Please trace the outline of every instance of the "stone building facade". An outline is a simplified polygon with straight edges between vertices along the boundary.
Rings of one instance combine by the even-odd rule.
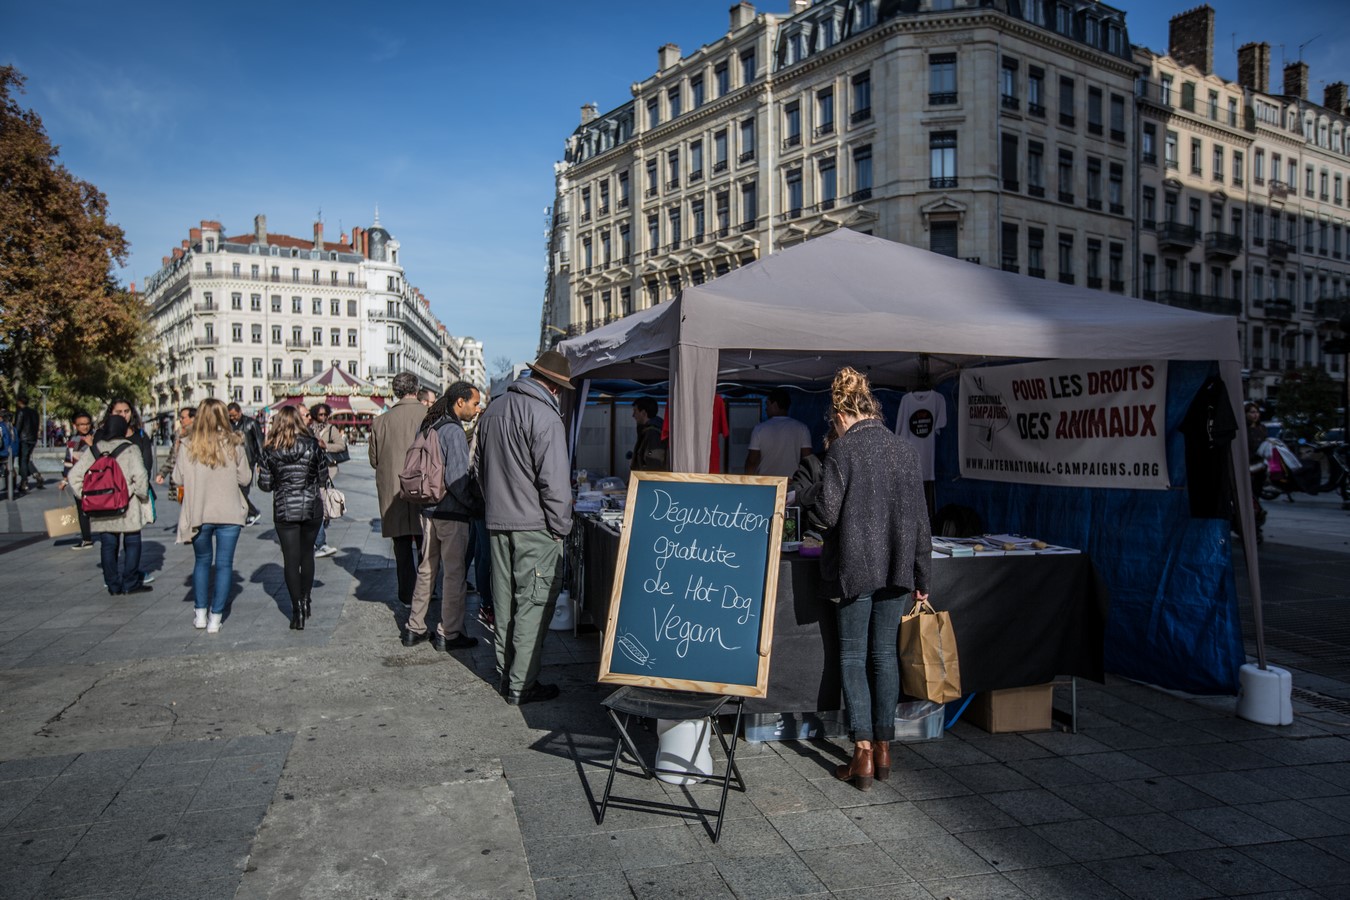
[[[556,190],[540,346],[674,297],[681,289],[818,234],[845,227],[1012,271],[1125,293],[1133,283],[1134,76],[1124,14],[1101,3],[1068,6],[1043,0],[923,0],[914,4],[883,0],[796,0],[786,15],[759,13],[748,2],[732,7],[727,34],[686,57],[673,44],[660,48],[657,73],[632,86],[633,100],[603,115],[588,105],[555,170]]]
[[[267,406],[289,386],[335,366],[382,383],[399,371],[411,371],[427,385],[439,385],[444,362],[440,326],[421,293],[406,283],[396,240],[377,222],[369,229],[357,227],[336,242],[325,242],[322,223],[315,223],[312,239],[268,232],[265,216],[258,215],[251,233],[230,236],[218,221],[203,220],[162,263],[162,268],[146,281],[144,297],[156,339],[153,407],[156,413],[167,413],[209,397],[238,402],[251,414]]]
[[[1237,316],[1248,374],[1247,395],[1267,399],[1287,369],[1306,365],[1323,367],[1336,378],[1344,378],[1341,355],[1323,353],[1322,344],[1336,331],[1350,294],[1350,124],[1345,83],[1327,84],[1320,104],[1308,98],[1309,67],[1300,61],[1286,66],[1281,93],[1269,90],[1270,46],[1259,42],[1239,48],[1237,83],[1213,74],[1214,9],[1205,5],[1172,17],[1167,55],[1137,47],[1139,122],[1139,295],[1192,309]]]

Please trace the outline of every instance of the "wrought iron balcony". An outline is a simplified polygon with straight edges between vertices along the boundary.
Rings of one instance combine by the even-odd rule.
[[[1206,258],[1234,258],[1242,253],[1243,245],[1241,237],[1237,235],[1223,232],[1210,232],[1205,235],[1205,252]]]
[[[1195,227],[1174,221],[1159,222],[1156,231],[1157,239],[1160,249],[1188,250],[1196,244],[1199,238],[1199,231]]]
[[[1268,242],[1267,249],[1268,255],[1273,259],[1279,259],[1286,258],[1295,251],[1295,247],[1291,243],[1277,239],[1272,239]]]
[[[1350,314],[1350,298],[1344,297],[1318,299],[1315,305],[1315,317],[1320,325],[1331,327],[1338,327],[1342,318]]]
[[[1264,310],[1264,315],[1267,320],[1288,322],[1293,318],[1294,310],[1294,302],[1287,298],[1277,298],[1266,303]]]
[[[1157,301],[1166,305],[1212,314],[1237,316],[1241,311],[1241,304],[1239,300],[1215,295],[1209,295],[1177,290],[1164,290],[1158,292]]]

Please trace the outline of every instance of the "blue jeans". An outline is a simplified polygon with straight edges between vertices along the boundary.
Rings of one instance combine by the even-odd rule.
[[[314,543],[314,550],[321,549],[326,543],[326,531],[329,520],[326,516],[321,521]]]
[[[241,531],[241,525],[225,524],[203,524],[192,542],[195,554],[193,577],[194,605],[196,609],[208,608],[208,598],[210,613],[223,614],[231,585],[235,550]],[[212,579],[213,551],[215,572]],[[208,581],[212,589],[208,596]]]
[[[896,708],[899,701],[900,685],[897,650],[898,632],[906,595],[884,594],[877,600],[872,593],[842,601],[837,612],[840,647],[841,680],[853,741],[893,740]]]
[[[127,533],[103,532],[99,534],[101,549],[101,560],[105,583],[109,591],[116,594],[125,593],[140,586],[142,582],[142,575],[140,570],[142,539],[141,532]],[[119,542],[121,551],[119,561]]]

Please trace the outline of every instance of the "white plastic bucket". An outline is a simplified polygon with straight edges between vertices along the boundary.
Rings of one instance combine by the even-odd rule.
[[[709,741],[711,734],[708,721],[704,719],[688,720],[673,720],[657,719],[658,749],[656,760],[656,767],[690,772],[689,776],[658,774],[658,778],[667,783],[678,785],[687,785],[701,782],[704,776],[712,774],[712,760]]]
[[[574,626],[574,611],[568,590],[563,590],[558,595],[553,616],[549,625],[550,630],[557,631],[572,630]]]
[[[1239,681],[1240,685],[1236,709],[1237,716],[1259,724],[1272,725],[1289,725],[1293,723],[1292,700],[1292,678],[1287,670],[1271,666],[1263,670],[1255,664],[1245,664],[1240,669]]]

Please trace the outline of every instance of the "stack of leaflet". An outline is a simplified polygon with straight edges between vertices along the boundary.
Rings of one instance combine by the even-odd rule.
[[[579,513],[597,513],[602,511],[604,496],[601,491],[586,490],[578,492],[574,505],[574,510]]]
[[[980,542],[975,538],[940,537],[933,536],[932,541],[932,551],[934,555],[958,557],[966,557],[974,555],[975,548]]]
[[[1018,535],[1000,534],[991,534],[965,538],[933,536],[932,541],[932,551],[934,555],[956,557],[979,557],[1034,555],[1079,554],[1081,550],[1049,544],[1039,540]]]

